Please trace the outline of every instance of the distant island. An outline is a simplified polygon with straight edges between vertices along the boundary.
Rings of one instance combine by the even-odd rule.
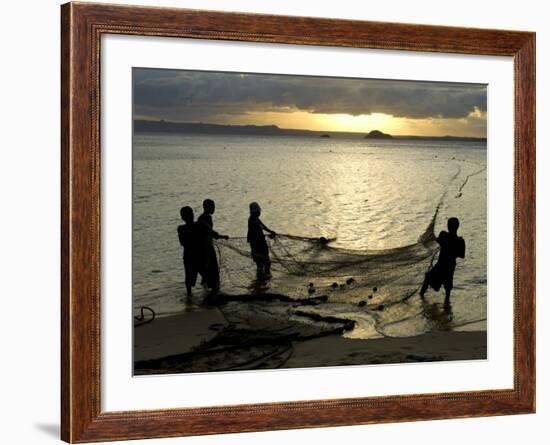
[[[198,134],[215,135],[240,135],[263,136],[293,136],[325,138],[356,138],[379,139],[395,139],[400,140],[404,139],[425,140],[457,141],[472,142],[486,142],[486,138],[451,136],[412,136],[392,135],[384,133],[378,130],[373,130],[366,135],[357,132],[319,131],[296,129],[284,129],[274,125],[233,125],[202,123],[196,123],[174,122],[162,120],[147,120],[135,119],[133,122],[134,132],[139,133]]]
[[[384,133],[378,130],[374,130],[365,135],[365,138],[372,139],[393,139],[393,136],[389,134]]]

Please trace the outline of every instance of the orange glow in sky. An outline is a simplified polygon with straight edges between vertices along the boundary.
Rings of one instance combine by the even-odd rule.
[[[397,117],[381,113],[375,113],[364,115],[310,113],[305,111],[276,111],[254,112],[233,116],[222,117],[218,123],[238,125],[276,125],[281,128],[292,129],[302,129],[318,131],[333,131],[367,133],[373,130],[378,130],[395,135],[419,135],[440,136],[449,135],[486,137],[486,114],[476,110],[467,117],[458,119],[441,118],[416,119]]]

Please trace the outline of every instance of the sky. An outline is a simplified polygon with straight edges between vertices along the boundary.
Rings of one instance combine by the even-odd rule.
[[[393,135],[456,136],[486,137],[487,121],[487,87],[483,84],[321,77],[265,74],[254,74],[139,68],[133,68],[134,119],[139,119],[241,125],[276,125],[282,128],[367,133],[373,130],[379,130]]]

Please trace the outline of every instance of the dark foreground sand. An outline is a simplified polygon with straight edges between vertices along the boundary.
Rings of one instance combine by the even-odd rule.
[[[291,368],[317,366],[327,366],[369,364],[381,364],[415,362],[486,359],[486,331],[466,332],[441,331],[427,333],[419,336],[403,338],[386,338],[367,340],[345,338],[341,336],[333,335],[294,344],[294,352],[284,367]]]
[[[278,331],[252,330],[237,329],[229,324],[219,309],[210,308],[193,312],[186,312],[157,320],[134,329],[134,375],[147,375],[189,372],[227,371],[251,369],[298,368],[347,365],[384,364],[396,363],[487,359],[486,332],[433,331],[418,336],[402,338],[354,339],[345,338],[342,334],[350,328],[341,320],[330,320],[331,330],[326,329],[327,322],[321,331],[303,330],[286,327]]]

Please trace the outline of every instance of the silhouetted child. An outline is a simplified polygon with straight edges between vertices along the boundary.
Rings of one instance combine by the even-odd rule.
[[[261,209],[258,203],[253,202],[249,206],[250,214],[248,221],[248,225],[247,242],[250,244],[252,257],[257,266],[257,276],[268,278],[271,276],[271,265],[268,247],[265,237],[264,231],[268,232],[272,238],[277,234],[262,223],[261,219],[260,221]]]
[[[215,204],[213,200],[206,198],[203,202],[203,214],[200,215],[197,221],[201,240],[201,248],[203,252],[202,259],[202,267],[204,271],[203,275],[206,286],[215,294],[219,291],[220,285],[219,269],[216,252],[212,240],[215,239],[229,239],[229,236],[221,235],[213,229],[213,223],[212,216],[215,211]]]
[[[461,237],[457,236],[457,231],[459,227],[459,222],[458,218],[453,217],[448,219],[448,232],[442,230],[436,240],[440,245],[440,251],[437,263],[426,274],[420,293],[422,299],[429,285],[438,292],[443,284],[445,291],[445,305],[450,304],[450,297],[453,286],[453,280],[456,263],[456,258],[464,258],[465,254],[465,240]]]
[[[200,261],[199,240],[197,230],[197,226],[195,222],[192,207],[186,206],[181,208],[180,215],[185,224],[183,225],[179,225],[177,229],[180,244],[183,248],[183,260],[185,275],[185,283],[188,297],[192,296],[192,287],[196,285],[197,276],[200,271]]]

